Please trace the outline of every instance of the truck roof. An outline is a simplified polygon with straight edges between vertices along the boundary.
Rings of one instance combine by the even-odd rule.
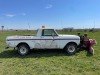
[[[51,29],[56,30],[52,28],[39,28],[37,34],[37,36],[41,36],[42,34],[42,30],[47,29]]]

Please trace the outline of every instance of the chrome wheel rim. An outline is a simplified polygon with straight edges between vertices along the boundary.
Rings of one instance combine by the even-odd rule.
[[[75,51],[75,47],[73,46],[69,46],[68,49],[69,52],[74,52]]]
[[[20,53],[23,54],[24,54],[28,51],[27,50],[25,47],[21,47],[20,49]]]

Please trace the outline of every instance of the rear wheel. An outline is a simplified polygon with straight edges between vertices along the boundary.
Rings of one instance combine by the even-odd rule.
[[[76,53],[77,49],[77,45],[73,43],[69,43],[65,48],[65,51],[70,55],[72,55]]]
[[[23,56],[28,54],[30,50],[29,46],[25,44],[20,44],[18,47],[18,53]]]

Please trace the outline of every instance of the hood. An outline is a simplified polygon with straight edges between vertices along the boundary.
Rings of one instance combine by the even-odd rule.
[[[64,38],[71,39],[75,39],[80,40],[80,37],[76,35],[59,35],[60,38]]]

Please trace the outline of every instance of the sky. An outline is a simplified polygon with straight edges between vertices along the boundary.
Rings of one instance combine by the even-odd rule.
[[[46,26],[46,28],[53,28],[57,29],[73,27],[74,28],[100,28],[100,0],[0,0],[0,25],[1,26],[3,25],[5,29],[37,29],[42,27],[40,26]],[[2,28],[0,27],[0,29]]]

